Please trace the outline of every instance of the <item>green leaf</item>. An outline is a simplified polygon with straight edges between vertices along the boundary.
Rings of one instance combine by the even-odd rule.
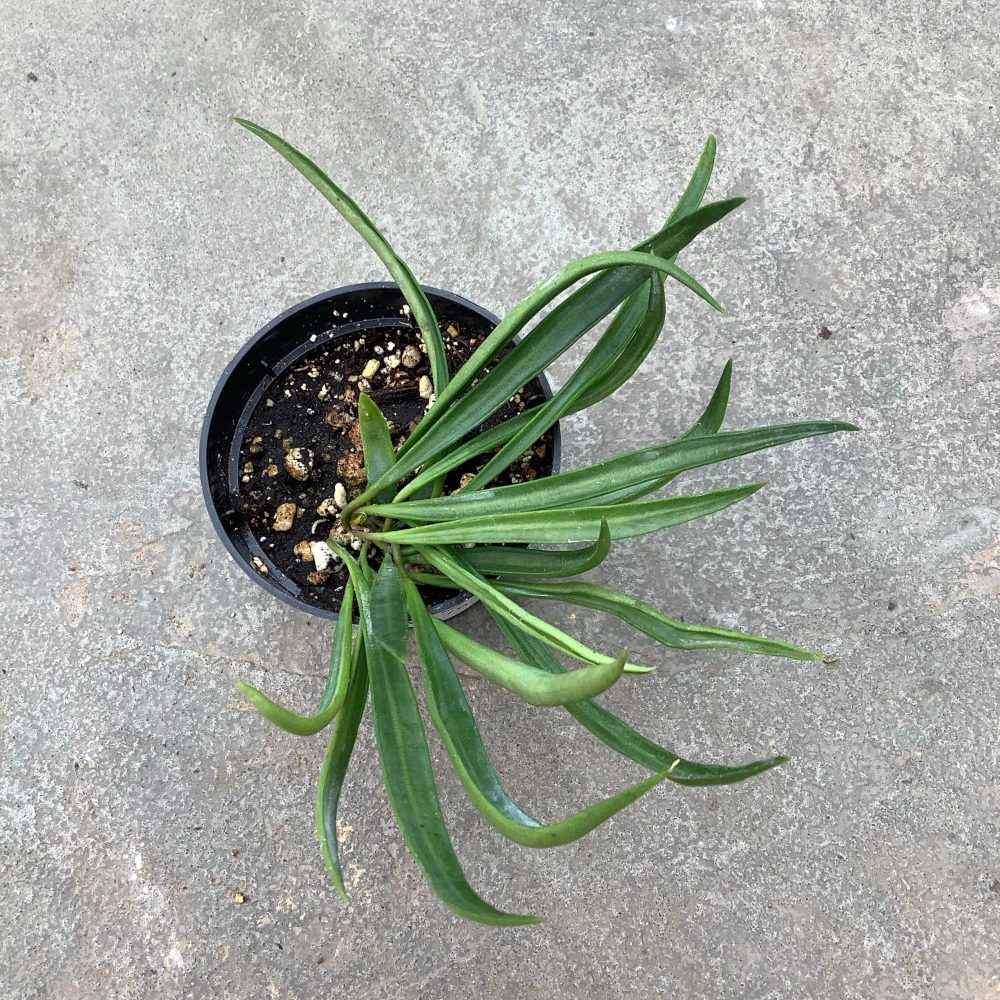
[[[471,380],[465,371],[482,356],[485,365],[520,332],[524,325],[561,293],[591,273],[627,267],[637,272],[639,285],[651,272],[662,273],[675,279],[721,312],[721,305],[691,276],[666,258],[642,251],[610,251],[590,255],[567,264],[518,305],[513,308],[453,378],[454,390],[447,389],[400,449],[402,468],[409,472],[423,464],[437,452],[458,440],[477,426],[579,337],[562,346],[565,338],[543,337],[533,330],[476,383],[475,391],[459,398]],[[421,432],[420,428],[433,421],[435,412],[447,414],[447,420],[438,418],[432,433]],[[410,444],[424,438],[418,447]]]
[[[595,696],[610,688],[622,675],[627,654],[626,650],[616,659],[567,672],[558,677],[548,676],[521,662],[510,658],[472,639],[443,622],[435,620],[434,627],[445,648],[468,666],[531,705],[542,707],[563,705]]]
[[[707,140],[694,172],[682,196],[668,218],[666,224],[669,228],[671,223],[692,213],[700,206],[709,185],[714,168],[716,153],[716,141],[714,136],[710,135]]]
[[[477,472],[472,480],[464,489],[469,492],[479,489],[505,470],[524,450],[532,444],[565,414],[573,410],[575,402],[594,382],[603,380],[609,372],[616,371],[614,363],[638,327],[652,332],[654,341],[662,327],[664,316],[664,299],[662,285],[655,281],[649,292],[647,309],[635,311],[631,304],[631,296],[623,305],[609,327],[562,387],[550,400],[531,410],[532,418]]]
[[[325,867],[343,899],[348,900],[340,863],[338,847],[337,816],[339,802],[368,695],[368,677],[363,638],[359,635],[353,660],[350,686],[320,773],[316,801],[316,828]]]
[[[719,648],[754,654],[786,657],[798,660],[821,660],[822,656],[791,644],[733,630],[685,623],[671,619],[644,602],[597,585],[584,582],[550,583],[509,582],[496,583],[497,588],[509,596],[554,600],[609,613],[670,648],[689,650]]]
[[[368,481],[376,481],[392,466],[395,456],[390,431],[386,420],[375,402],[366,393],[359,393],[358,406],[359,424]],[[386,500],[391,499],[392,490],[390,488],[379,494],[380,499]]]
[[[688,760],[646,738],[618,717],[593,701],[582,701],[564,706],[566,710],[589,731],[616,752],[655,772],[666,772],[670,781],[687,786],[721,785],[742,781],[787,762],[788,757],[778,756],[734,766],[703,764]],[[527,661],[539,669],[551,674],[562,674],[566,669],[542,644],[494,614],[494,619],[513,649]]]
[[[503,542],[513,538],[526,543],[563,544],[592,541],[599,537],[602,521],[606,521],[613,539],[638,536],[696,519],[719,511],[753,494],[765,484],[755,483],[747,486],[695,495],[607,506],[532,511],[471,517],[370,534],[371,539],[419,546],[432,545],[436,546]]]
[[[614,361],[607,365],[599,377],[592,379],[585,389],[574,399],[572,408],[566,412],[579,412],[610,396],[634,375],[660,336],[665,318],[665,300],[663,282],[655,279],[648,287],[643,304],[644,310],[639,323],[635,325],[631,335]],[[644,292],[641,288],[626,301],[623,309],[631,302],[633,297]]]
[[[383,235],[355,202],[340,188],[311,160],[278,135],[263,127],[247,120],[236,118],[236,122],[262,139],[298,170],[326,199],[363,238],[382,261],[399,286],[418,324],[427,350],[436,393],[441,393],[448,383],[448,371],[443,340],[429,300],[409,269]]]
[[[694,425],[685,432],[680,439],[684,439],[704,435],[710,435],[717,434],[721,429],[728,406],[730,394],[733,362],[729,358],[724,368],[707,406]]]
[[[596,254],[571,263],[552,276],[515,307],[481,344],[455,377],[454,382],[438,401],[447,407],[471,386],[497,355],[541,309],[587,273],[604,272],[568,298],[544,318],[518,346],[522,347],[528,341],[546,341],[558,337],[557,351],[548,360],[557,357],[597,323],[607,316],[649,277],[648,263],[636,268],[625,268],[626,259],[616,266],[608,267],[609,254]],[[675,221],[634,249],[631,253],[650,254],[668,263],[703,231],[719,221],[742,204],[745,199],[735,198],[710,204]],[[418,429],[411,438],[418,440],[428,432]],[[431,415],[428,430],[441,416]],[[512,386],[517,389],[526,382],[530,375]],[[661,273],[671,274],[666,268]],[[506,360],[515,355],[513,350]]]
[[[234,683],[261,715],[280,728],[295,735],[311,736],[326,728],[341,709],[348,692],[352,648],[353,586],[349,582],[345,588],[331,647],[329,674],[323,694],[315,714],[307,716],[293,712],[269,698],[258,689],[239,680]]]
[[[381,516],[389,515],[408,521],[442,521],[454,518],[477,517],[488,514],[510,514],[559,507],[600,504],[603,498],[629,488],[647,486],[664,477],[805,438],[858,428],[848,423],[823,421],[789,424],[678,439],[659,445],[634,451],[587,467],[524,483],[487,489],[479,492],[427,500],[369,506],[364,509]],[[575,540],[592,540],[595,535]]]
[[[611,534],[606,519],[601,522],[600,532],[597,541],[578,549],[554,551],[511,546],[498,547],[478,546],[463,552],[463,558],[470,567],[481,573],[499,576],[558,577],[574,576],[594,568],[606,559],[611,547]]]
[[[392,560],[384,559],[373,584],[365,632],[376,739],[384,779],[392,807],[408,849],[425,874],[429,885],[447,906],[464,917],[488,924],[507,926],[538,922],[540,918],[503,912],[480,898],[467,882],[448,835],[436,789],[427,742],[414,691],[405,666],[407,638],[406,600],[402,580]]]
[[[407,598],[423,666],[428,707],[433,721],[458,775],[472,802],[488,822],[510,840],[534,848],[554,847],[577,840],[666,778],[666,772],[654,775],[619,793],[552,824],[541,824],[521,808],[506,792],[487,753],[461,684],[427,610],[414,585],[407,584]]]
[[[470,569],[457,552],[429,547],[419,547],[421,560],[433,566],[453,583],[479,598],[484,604],[518,624],[544,642],[566,654],[586,663],[607,668],[621,660],[622,666],[618,671],[625,669],[633,673],[648,672],[650,668],[629,664],[621,656],[617,659],[596,652],[548,622],[531,614],[503,594],[480,574]]]

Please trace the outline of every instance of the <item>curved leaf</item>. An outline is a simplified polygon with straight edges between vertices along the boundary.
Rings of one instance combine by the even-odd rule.
[[[234,683],[261,715],[280,728],[295,735],[308,736],[316,734],[328,726],[340,710],[347,695],[351,672],[353,604],[353,585],[349,582],[345,588],[331,647],[329,674],[323,694],[315,714],[307,716],[296,713],[273,701],[257,688],[238,680]]]
[[[343,899],[348,900],[340,863],[338,845],[337,814],[340,797],[355,744],[358,730],[368,697],[368,677],[363,639],[359,636],[351,672],[351,681],[343,707],[321,769],[316,798],[316,828],[325,867]]]
[[[375,732],[383,776],[394,813],[410,853],[421,867],[431,888],[448,907],[463,916],[483,923],[506,926],[538,922],[540,918],[503,912],[479,897],[468,883],[453,848],[440,807],[424,730],[413,688],[406,670],[407,619],[405,595],[401,578],[392,560],[385,558],[374,580],[365,631]]]
[[[666,771],[667,778],[678,784],[695,787],[735,783],[750,778],[787,762],[787,756],[777,756],[734,766],[703,764],[688,760],[646,738],[622,720],[592,700],[564,706],[569,713],[589,731],[616,752],[655,772]],[[565,671],[563,665],[539,642],[498,616],[492,616],[515,651],[534,666],[548,673],[559,674]]]
[[[611,534],[606,520],[602,519],[598,539],[593,543],[578,549],[557,551],[508,546],[501,547],[479,546],[466,550],[462,557],[468,565],[480,573],[498,576],[535,577],[566,577],[578,575],[596,567],[607,557],[611,547]]]
[[[383,262],[397,283],[417,322],[427,349],[435,391],[440,393],[448,383],[448,371],[444,345],[435,316],[425,293],[408,268],[383,235],[354,201],[340,188],[311,160],[278,135],[263,127],[247,120],[236,118],[236,122],[262,139],[297,169],[326,199],[363,238]]]
[[[821,655],[788,643],[727,629],[685,623],[671,619],[646,603],[595,584],[580,582],[553,583],[505,582],[496,582],[496,587],[509,596],[554,600],[609,613],[670,648],[690,650],[718,648],[759,655],[780,656],[798,660],[823,660]]]
[[[595,696],[610,688],[623,674],[627,650],[618,659],[569,671],[558,677],[548,676],[521,662],[513,659],[477,642],[443,622],[435,619],[434,626],[445,648],[468,666],[530,704],[541,707],[564,705]]]
[[[731,384],[732,366],[732,358],[725,366],[715,389],[706,407],[695,424],[680,436],[679,440],[702,435],[709,435],[718,433],[723,423],[728,404]],[[673,481],[681,473],[672,473],[646,484],[639,488],[628,488],[605,495],[602,499],[604,503],[615,503],[635,500],[652,493]]]

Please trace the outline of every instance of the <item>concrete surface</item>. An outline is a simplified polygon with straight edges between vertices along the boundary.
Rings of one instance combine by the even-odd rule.
[[[996,22],[986,2],[526,3],[317,3],[157,4],[4,0],[0,99],[0,330],[2,668],[0,679],[0,996],[7,998],[229,997],[734,998],[988,998],[1000,990],[1000,813],[997,639],[1000,533],[996,411],[1000,293]],[[726,356],[737,358],[732,426],[815,415],[854,418],[865,433],[751,458],[692,483],[770,479],[770,489],[739,508],[643,543],[623,544],[597,575],[684,617],[773,632],[835,653],[833,666],[653,652],[661,673],[626,683],[608,699],[651,735],[706,760],[736,760],[784,749],[795,764],[747,785],[702,792],[663,787],[579,845],[540,853],[504,844],[468,806],[436,745],[445,806],[471,879],[493,902],[548,915],[544,927],[501,931],[465,924],[434,902],[405,853],[386,802],[367,722],[343,812],[350,907],[327,884],[313,838],[311,796],[324,745],[273,731],[241,704],[231,682],[241,676],[302,707],[317,696],[328,629],[268,599],[233,567],[212,534],[198,489],[195,447],[205,401],[225,361],[265,319],[315,291],[384,274],[356,239],[268,149],[228,121],[238,112],[272,125],[312,153],[383,222],[420,277],[503,310],[570,255],[629,244],[661,221],[710,129],[720,136],[719,194],[750,194],[752,203],[684,259],[731,309],[723,319],[675,291],[667,335],[632,388],[615,402],[567,422],[568,465],[672,434],[698,409]],[[470,692],[512,791],[552,818],[636,776],[561,714],[529,709],[475,681]],[[583,612],[573,624],[579,635],[616,646],[626,632]],[[462,627],[486,630],[479,610]]]

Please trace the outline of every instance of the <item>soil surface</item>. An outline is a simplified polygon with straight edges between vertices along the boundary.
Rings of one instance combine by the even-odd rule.
[[[357,414],[358,392],[366,392],[384,413],[397,448],[433,404],[429,363],[419,330],[402,322],[398,328],[367,331],[357,336],[337,337],[336,330],[315,338],[316,346],[276,378],[251,416],[239,451],[240,487],[236,501],[265,554],[253,562],[259,573],[272,573],[276,569],[301,587],[300,599],[319,607],[338,610],[348,574],[336,558],[324,567],[324,552],[314,544],[325,541],[337,524],[340,510],[365,488],[366,480]],[[493,482],[496,486],[550,474],[553,459],[551,434],[546,434]],[[488,326],[472,327],[451,321],[443,329],[449,369],[454,374],[490,331]],[[480,426],[480,431],[544,400],[541,384],[534,380]],[[464,478],[485,465],[485,455],[453,471],[446,480],[446,493],[456,490]],[[422,587],[425,599],[432,603],[454,596],[454,591]],[[346,537],[341,542],[359,548],[361,544]]]

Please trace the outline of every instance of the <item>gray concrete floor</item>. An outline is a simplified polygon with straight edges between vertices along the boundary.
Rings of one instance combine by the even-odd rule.
[[[2,673],[0,679],[0,992],[4,998],[214,997],[753,998],[988,998],[1000,990],[1000,812],[997,645],[1000,539],[996,410],[1000,322],[997,27],[986,2],[480,3],[462,5],[274,2],[139,4],[39,0],[1,3],[0,344]],[[436,744],[445,808],[471,879],[495,903],[547,915],[543,927],[499,931],[463,923],[434,901],[406,853],[386,802],[367,722],[344,808],[349,907],[327,885],[313,838],[311,797],[324,745],[273,731],[242,704],[231,683],[243,677],[302,707],[316,698],[329,629],[270,600],[232,565],[211,531],[198,488],[197,439],[204,404],[226,359],[268,317],[320,289],[384,276],[378,264],[283,162],[228,120],[240,112],[279,129],[314,155],[381,221],[420,277],[502,311],[568,257],[633,243],[663,219],[709,130],[720,137],[717,195],[748,194],[752,202],[684,259],[730,308],[724,318],[675,291],[665,337],[627,393],[565,424],[568,465],[671,435],[698,409],[726,356],[737,359],[732,426],[811,416],[856,419],[865,432],[746,459],[692,483],[769,479],[771,488],[735,510],[618,550],[595,576],[681,616],[789,637],[836,654],[831,666],[639,650],[661,666],[657,676],[627,681],[607,699],[648,733],[691,755],[723,762],[786,750],[795,763],[745,786],[694,792],[664,786],[580,844],[544,853],[505,845],[467,805]],[[637,775],[559,713],[529,709],[480,682],[469,692],[511,789],[551,819]],[[627,633],[585,612],[571,624],[579,636],[617,646]],[[580,351],[553,367],[558,383]],[[487,630],[478,609],[461,626]]]

